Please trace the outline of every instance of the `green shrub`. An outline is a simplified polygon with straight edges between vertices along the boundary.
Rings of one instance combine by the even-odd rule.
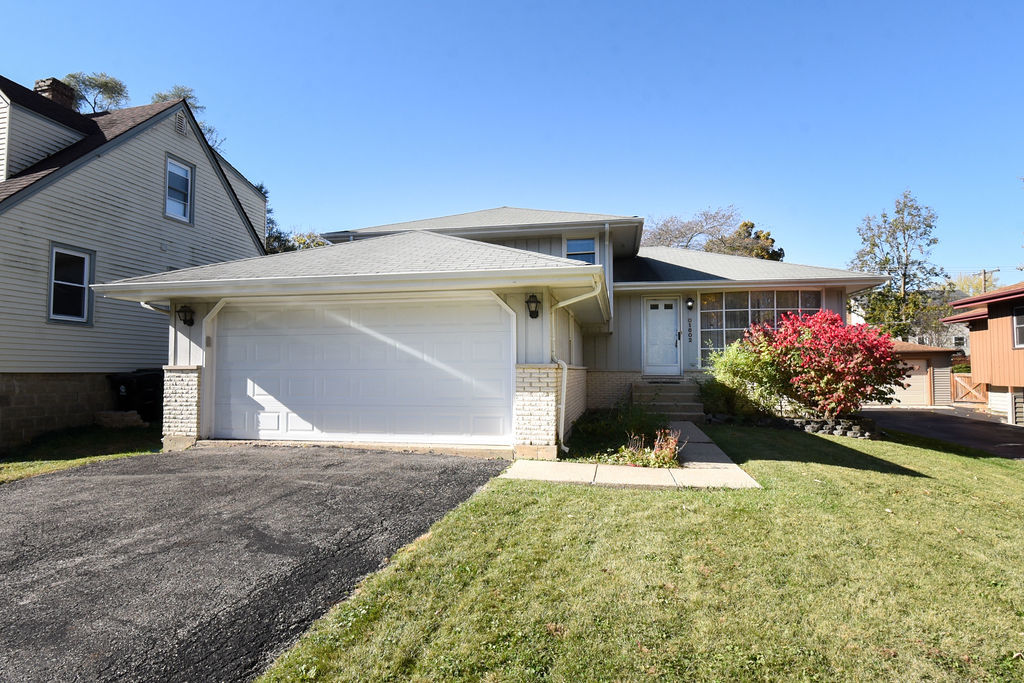
[[[711,361],[711,373],[713,380],[701,387],[702,400],[706,391],[713,405],[719,406],[723,403],[726,410],[720,411],[734,415],[751,415],[759,413],[777,414],[782,411],[781,396],[785,395],[785,379],[780,371],[779,366],[771,355],[762,353],[745,343],[730,344],[724,351],[712,354]],[[710,409],[706,400],[704,409],[708,412],[720,412]]]
[[[566,444],[570,450],[570,457],[617,450],[628,443],[631,435],[644,438],[650,443],[656,439],[658,431],[667,427],[668,419],[664,416],[650,411],[641,405],[630,403],[622,403],[611,410],[588,410],[574,424],[571,435]]]
[[[954,373],[964,373],[968,374],[971,373],[971,365],[968,363],[960,363],[952,365],[951,370]]]

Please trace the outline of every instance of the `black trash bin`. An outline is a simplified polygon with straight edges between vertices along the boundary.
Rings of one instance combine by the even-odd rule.
[[[115,402],[117,410],[124,411],[137,411],[144,421],[152,421],[160,419],[162,407],[162,397],[163,373],[162,369],[155,369],[141,369],[128,373],[119,373],[108,375],[108,379],[115,394]]]

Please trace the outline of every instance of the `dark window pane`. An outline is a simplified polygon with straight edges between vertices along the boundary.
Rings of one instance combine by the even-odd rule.
[[[85,298],[86,288],[77,286],[55,283],[53,287],[52,300],[52,315],[80,318],[85,318]]]
[[[777,299],[777,308],[785,308],[794,309],[799,307],[799,292],[795,291],[780,291],[776,293]]]
[[[710,348],[719,349],[723,348],[723,333],[720,331],[702,331],[700,338],[702,348]]]
[[[721,329],[723,325],[723,313],[719,311],[701,311],[701,329]]]
[[[81,256],[55,251],[54,254],[54,280],[62,282],[80,284],[85,284],[85,265],[86,259]]]
[[[774,291],[766,290],[754,291],[750,292],[750,307],[753,309],[773,309],[775,306],[775,302]]]
[[[725,332],[725,341],[727,345],[734,343],[741,340],[745,334],[745,330],[730,330]]]
[[[702,309],[706,309],[721,310],[723,305],[723,295],[720,293],[705,293],[700,295],[700,304]]]
[[[725,318],[726,328],[733,329],[746,329],[749,325],[749,317],[748,313],[745,309],[744,311],[726,311]]]
[[[800,298],[801,302],[799,306],[803,309],[807,309],[816,310],[821,308],[821,291],[800,291]]]
[[[1018,346],[1024,346],[1024,327],[1015,327],[1016,338],[1015,345]]]
[[[592,252],[591,254],[569,254],[568,258],[573,260],[577,260],[591,264],[595,264],[595,256]]]
[[[664,309],[667,310],[672,310],[673,308],[673,304],[669,303],[667,303],[664,305]]]
[[[650,309],[653,310],[659,310],[659,305],[657,304],[650,304]]]
[[[762,311],[751,311],[751,324],[757,324],[766,323],[773,326],[776,324],[774,311],[768,310]]]
[[[725,294],[725,309],[748,309],[748,292],[729,292]]]

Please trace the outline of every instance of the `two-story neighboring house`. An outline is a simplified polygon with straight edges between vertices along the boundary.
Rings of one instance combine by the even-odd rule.
[[[751,322],[774,322],[780,314],[830,309],[844,316],[848,294],[886,281],[877,275],[670,248],[641,248],[642,217],[504,208],[329,234],[334,246],[147,276],[96,286],[105,297],[162,304],[194,313],[194,325],[183,325],[174,317],[165,402],[165,442],[170,448],[200,438],[313,440],[346,442],[496,446],[526,457],[553,457],[575,419],[587,408],[611,407],[642,382],[679,382],[702,369],[709,354],[740,338]]]
[[[970,331],[971,363],[971,382],[986,385],[989,410],[1004,417],[1009,424],[1024,425],[1024,281],[958,300],[951,303],[957,313],[943,320],[949,325],[967,325]]]
[[[264,254],[265,199],[258,190],[210,148],[185,102],[177,101],[84,115],[73,110],[74,92],[57,78],[38,81],[35,92],[0,76],[0,400],[0,448],[16,444],[46,430],[91,422],[96,411],[112,407],[113,395],[105,375],[166,364],[168,311],[95,296],[89,287],[94,283]]]

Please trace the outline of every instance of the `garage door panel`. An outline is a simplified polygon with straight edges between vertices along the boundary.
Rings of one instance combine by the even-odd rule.
[[[432,302],[428,304],[331,304],[324,306],[265,307],[258,310],[225,308],[218,323],[214,434],[224,438],[257,438],[488,443],[509,443],[511,436],[512,352],[510,319],[498,304],[487,302]]]

